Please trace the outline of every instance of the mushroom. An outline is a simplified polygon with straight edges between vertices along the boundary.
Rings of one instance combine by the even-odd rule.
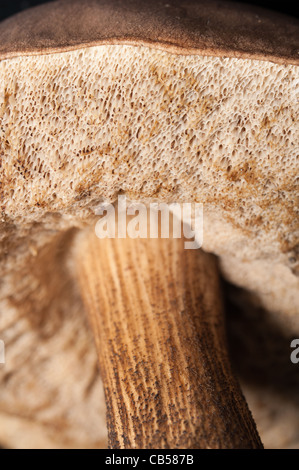
[[[264,307],[291,316],[298,306],[298,161],[298,24],[296,20],[260,9],[220,2],[173,1],[166,3],[109,0],[65,1],[53,2],[24,12],[0,24],[0,200],[1,204],[0,249],[2,331],[7,331],[12,308],[23,313],[19,322],[38,321],[39,303],[50,309],[54,301],[57,311],[65,300],[54,274],[44,298],[26,279],[31,279],[34,265],[39,268],[36,279],[49,276],[47,263],[51,263],[59,269],[61,256],[51,257],[58,242],[62,253],[66,235],[68,256],[77,277],[94,336],[105,390],[110,447],[196,447],[259,448],[261,444],[254,422],[230,367],[224,336],[224,323],[216,264],[212,255],[184,250],[181,240],[96,240],[93,234],[96,208],[103,201],[114,202],[119,194],[145,202],[200,202],[204,204],[204,249],[219,256],[221,271],[228,280],[254,291]],[[37,315],[26,318],[32,308]]]
[[[183,239],[140,239],[123,238],[98,240],[93,233],[81,239],[77,251],[82,291],[95,335],[101,374],[105,389],[109,445],[113,448],[169,448],[173,449],[216,448],[261,448],[261,442],[241,391],[233,376],[229,363],[224,331],[223,308],[219,295],[220,290],[216,260],[201,251],[185,250]]]

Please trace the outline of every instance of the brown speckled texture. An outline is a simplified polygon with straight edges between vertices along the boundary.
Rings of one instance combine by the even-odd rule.
[[[65,262],[59,248],[57,257],[52,256],[58,232],[95,223],[93,210],[101,198],[81,183],[79,196],[71,203],[59,206],[56,198],[51,208],[36,201],[36,209],[29,205],[23,213],[20,208],[25,199],[21,196],[9,215],[3,211],[4,203],[12,201],[11,192],[5,200],[2,194],[10,188],[0,182],[1,217],[0,222],[0,335],[9,345],[8,357],[10,361],[1,369],[0,382],[7,381],[0,389],[0,443],[8,447],[29,447],[33,445],[41,447],[85,447],[105,445],[105,427],[100,379],[95,368],[96,361],[95,352],[85,323],[83,310],[75,282],[71,276],[66,274],[74,271],[72,264],[73,256],[68,250]],[[280,64],[298,64],[299,29],[297,20],[250,7],[216,2],[175,2],[144,2],[96,1],[75,1],[55,2],[23,13],[0,24],[0,59],[67,51],[99,44],[121,44],[144,45],[177,53],[237,57],[276,62]],[[249,232],[234,238],[224,224],[219,227],[212,217],[210,225],[206,216],[206,238],[210,244],[206,249],[221,255],[222,270],[231,281],[253,291],[258,291],[263,301],[270,299],[266,306],[275,307],[284,324],[293,322],[292,336],[297,336],[299,329],[294,313],[297,282],[288,265],[275,265],[271,259],[233,259],[226,246],[236,253],[243,239],[246,247],[250,245]],[[242,173],[246,185],[258,179],[258,184],[263,183],[252,158],[252,165],[242,164],[237,172],[234,168],[229,176],[232,188],[236,189]],[[268,432],[267,447],[273,446],[273,440],[257,413],[258,428],[262,430],[262,441]],[[288,224],[296,225],[296,213],[291,212],[284,235],[295,235]],[[23,169],[17,156],[15,160],[7,158],[21,179]],[[261,200],[271,212],[275,206],[277,198],[271,198],[269,205],[261,191]],[[283,254],[282,262],[291,263],[294,273],[295,243],[294,254]],[[286,445],[291,446],[299,442],[296,425],[293,438],[289,437]],[[60,168],[59,178],[63,180],[70,174],[69,170]],[[281,429],[280,418],[274,424],[269,418],[269,428]],[[290,186],[293,196],[286,200],[295,205],[296,187]],[[270,132],[270,122],[267,117],[264,121],[264,134]],[[33,191],[30,186],[26,195],[41,195],[40,189]],[[282,225],[282,219],[274,209],[275,223]],[[251,240],[264,250],[253,231]],[[17,190],[25,185],[14,178]],[[4,89],[4,104],[10,97]],[[34,136],[45,136],[38,128]],[[239,193],[235,199],[237,205],[243,194]],[[60,54],[54,54],[43,59],[54,59]],[[45,162],[49,164],[49,153],[45,153]],[[285,412],[283,404],[276,416]],[[273,258],[277,259],[275,246],[271,243],[274,253]],[[32,376],[36,393],[32,394]],[[181,56],[167,54],[174,60]],[[281,123],[283,113],[276,113]],[[32,151],[33,161],[37,159],[36,153]],[[258,406],[258,402],[253,408],[254,416]],[[227,210],[234,208],[225,202]],[[45,252],[51,254],[50,260],[46,258]],[[32,211],[32,219],[25,221]],[[68,266],[61,270],[64,261]],[[271,411],[270,402],[265,408]],[[28,74],[25,89],[28,90]],[[55,85],[57,79],[48,82]],[[281,191],[277,196],[285,197]],[[263,67],[267,62],[258,63]],[[59,398],[55,395],[59,388]]]
[[[227,353],[219,282],[216,259],[200,251],[184,250],[184,240],[168,239],[134,239],[98,240],[92,232],[81,239],[78,245],[77,261],[82,292],[96,340],[101,374],[104,383],[107,409],[108,442],[110,448],[183,449],[211,448],[250,449],[263,448],[253,420],[231,370]]]
[[[79,47],[101,44],[143,44],[182,53],[198,53],[210,55],[264,59],[279,63],[299,64],[299,22],[295,18],[247,5],[238,5],[228,2],[202,0],[198,1],[178,0],[163,1],[113,0],[65,0],[47,4],[31,9],[4,21],[0,27],[0,59],[22,55],[46,53],[75,49]]]

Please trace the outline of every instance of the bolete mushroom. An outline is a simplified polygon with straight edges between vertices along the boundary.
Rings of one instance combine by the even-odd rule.
[[[13,308],[21,312],[19,322],[39,322],[39,303],[51,310],[53,301],[58,311],[65,299],[53,272],[48,294],[29,284],[34,266],[40,269],[35,279],[44,277],[57,239],[62,247],[60,232],[94,225],[96,208],[103,200],[114,202],[119,194],[146,202],[199,202],[204,204],[204,250],[219,255],[223,274],[234,283],[255,291],[266,308],[293,314],[298,306],[298,104],[299,26],[296,20],[252,7],[212,1],[181,1],[160,2],[107,0],[55,1],[27,11],[0,24],[0,191],[1,213],[0,238],[2,332],[9,330],[7,318]],[[246,403],[230,369],[224,336],[223,318],[215,260],[211,255],[184,250],[181,240],[97,240],[86,227],[67,254],[76,271],[96,342],[108,411],[109,446],[114,447],[197,447],[258,448],[261,443]],[[54,266],[60,265],[56,250]]]

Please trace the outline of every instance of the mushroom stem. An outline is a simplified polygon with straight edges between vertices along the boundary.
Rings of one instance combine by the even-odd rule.
[[[111,239],[99,240],[92,233],[80,244],[84,254],[79,261],[80,282],[95,338],[106,398],[109,448],[262,448],[255,425],[239,386],[232,373],[229,362],[224,331],[224,321],[216,259],[200,250],[185,250],[183,239]]]

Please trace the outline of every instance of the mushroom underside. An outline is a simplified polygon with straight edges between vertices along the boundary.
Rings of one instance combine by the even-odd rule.
[[[95,417],[103,414],[103,393],[97,371],[95,352],[91,348],[81,297],[71,274],[77,248],[77,230],[93,226],[97,219],[96,210],[102,202],[114,202],[120,193],[129,199],[148,202],[198,202],[204,205],[204,250],[218,255],[223,275],[227,280],[251,292],[255,304],[272,312],[277,322],[294,329],[298,297],[298,183],[297,172],[298,130],[298,104],[296,100],[297,66],[250,59],[210,57],[176,54],[148,47],[127,45],[101,45],[77,50],[40,56],[25,56],[2,60],[0,64],[0,143],[1,147],[0,194],[2,217],[0,228],[1,294],[1,334],[7,344],[13,343],[13,360],[0,371],[6,387],[1,392],[1,420],[5,427],[22,433],[23,425],[38,435],[42,427],[44,442],[55,444],[55,427],[59,421],[64,432],[64,446],[70,446],[75,440],[87,446],[102,445],[105,439],[104,426],[99,426]],[[78,357],[85,368],[72,391],[66,386],[57,397],[55,385],[61,382],[69,364],[74,373]],[[35,365],[38,370],[43,363],[46,379],[23,379]],[[66,396],[85,403],[67,417]],[[23,404],[15,387],[21,383],[29,403]],[[10,445],[10,435],[3,431],[3,445]],[[23,418],[21,426],[13,421],[16,413]],[[86,435],[86,416],[91,425]],[[30,396],[40,398],[31,403]]]

